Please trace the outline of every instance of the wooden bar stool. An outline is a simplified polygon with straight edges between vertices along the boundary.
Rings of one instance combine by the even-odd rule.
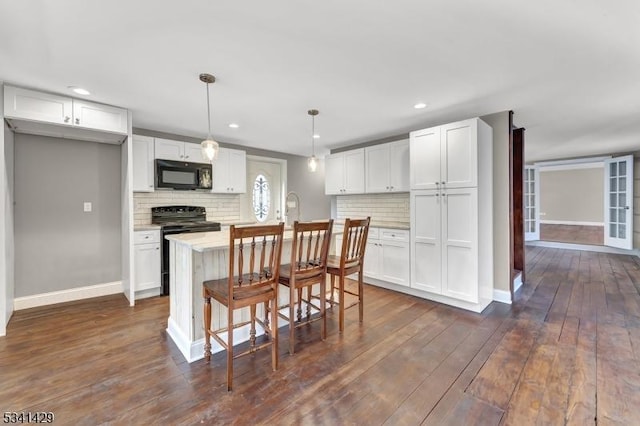
[[[339,256],[329,256],[327,260],[327,273],[331,275],[331,292],[330,301],[332,306],[336,303],[334,299],[335,281],[335,277],[338,276],[339,292],[339,331],[343,332],[344,326],[345,294],[357,296],[359,308],[359,321],[363,322],[363,264],[370,220],[370,216],[365,219],[351,219],[347,218],[345,221],[341,250]],[[345,289],[345,277],[354,273],[358,273],[358,293]]]
[[[227,390],[232,391],[233,373],[233,359],[256,351],[264,347],[272,346],[272,367],[275,372],[278,365],[278,329],[277,324],[278,284],[284,223],[277,225],[241,227],[230,226],[229,261],[228,277],[203,282],[205,342],[204,355],[208,363],[211,357],[211,347],[210,338],[213,337],[227,352]],[[227,308],[227,326],[215,330],[211,330],[211,297]],[[250,348],[234,356],[233,330],[250,324]],[[250,320],[233,324],[233,311],[247,307],[250,311]],[[270,339],[262,344],[256,346],[256,321],[260,324]],[[261,303],[272,305],[266,310],[264,322],[256,317],[256,306]],[[226,341],[219,335],[226,333]],[[268,316],[267,312],[271,312],[271,323]]]
[[[295,328],[321,319],[321,337],[323,341],[326,337],[326,317],[324,297],[319,298],[312,295],[312,287],[319,283],[320,295],[324,296],[326,292],[327,257],[330,244],[333,220],[328,221],[304,223],[294,222],[290,264],[281,265],[279,282],[289,288],[288,316],[282,313],[278,314],[289,322],[289,352],[293,356],[295,348]],[[306,314],[304,322],[302,318],[302,301],[306,306]],[[312,319],[311,314],[312,307],[316,312],[320,311],[320,316]],[[296,303],[297,301],[297,314],[294,318]],[[306,299],[303,293],[306,288]],[[320,302],[314,305],[314,300]]]

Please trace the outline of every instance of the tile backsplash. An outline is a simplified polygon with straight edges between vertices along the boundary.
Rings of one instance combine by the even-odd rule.
[[[337,196],[336,201],[337,219],[344,219],[348,217],[360,218],[370,216],[372,225],[380,227],[403,225],[409,226],[410,219],[409,206],[410,202],[409,197],[409,193],[395,193],[393,194],[381,194],[347,195]]]
[[[202,192],[186,191],[158,191],[150,193],[134,193],[133,197],[134,209],[134,225],[143,225],[151,223],[151,207],[175,205],[187,205],[202,206],[206,208],[207,220],[225,222],[240,221],[240,195],[234,194],[214,194]]]

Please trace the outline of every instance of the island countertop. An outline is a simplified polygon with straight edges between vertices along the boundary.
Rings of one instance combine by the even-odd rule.
[[[166,239],[188,247],[197,252],[202,252],[220,249],[228,249],[230,237],[230,233],[227,229],[222,231],[189,233],[168,235],[167,234]],[[284,241],[293,240],[293,233],[290,229],[285,228],[283,239]]]

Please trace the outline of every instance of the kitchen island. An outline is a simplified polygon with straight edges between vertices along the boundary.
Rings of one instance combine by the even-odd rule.
[[[170,315],[168,319],[167,332],[189,363],[202,358],[204,353],[204,338],[202,281],[221,278],[228,276],[229,248],[229,230],[171,235],[166,236],[170,243]],[[213,300],[212,327],[215,329],[226,326],[226,308]],[[288,263],[291,252],[292,230],[285,230],[283,240],[281,263]],[[247,327],[235,330],[234,342],[238,343],[249,339],[249,331]],[[234,313],[234,321],[239,322],[249,319],[249,312],[247,308]],[[279,291],[279,306],[288,303],[288,291]],[[212,352],[222,351],[222,347],[212,340]],[[257,307],[259,316],[264,316],[263,305]],[[258,335],[263,332],[258,326]],[[287,322],[282,321],[281,326]]]

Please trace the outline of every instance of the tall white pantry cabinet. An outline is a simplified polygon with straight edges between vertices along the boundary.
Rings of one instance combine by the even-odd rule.
[[[427,298],[480,313],[493,299],[493,229],[492,128],[478,118],[467,120],[412,132],[410,136],[410,157],[411,287],[416,290],[427,292]]]

